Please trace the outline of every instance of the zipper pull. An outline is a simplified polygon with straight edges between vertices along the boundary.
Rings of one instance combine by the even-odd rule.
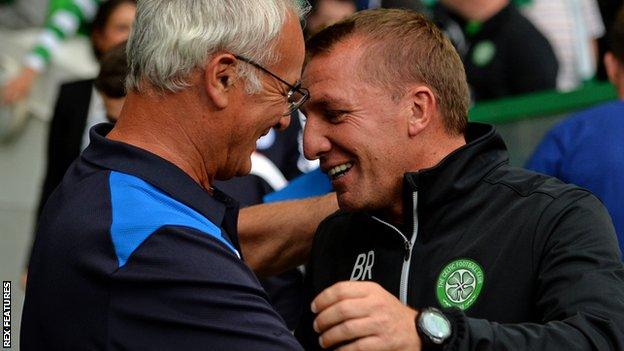
[[[404,243],[404,260],[407,261],[408,261],[411,253],[411,243],[407,240],[405,240]]]

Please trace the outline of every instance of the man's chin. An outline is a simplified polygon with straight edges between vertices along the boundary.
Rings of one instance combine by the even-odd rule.
[[[241,167],[238,167],[235,176],[239,177],[248,175],[251,172],[252,166],[251,158],[248,158],[243,166],[242,164]]]
[[[251,166],[244,166],[246,167],[237,168],[234,173],[230,176],[230,178],[241,177],[249,175],[251,171]]]
[[[249,174],[251,170],[251,161],[250,161],[238,167],[225,170],[222,170],[215,175],[215,179],[222,181],[226,181],[235,177],[241,177]]]
[[[241,177],[246,176],[250,174],[251,169],[250,167],[243,170],[239,170],[239,171],[235,173],[234,177]]]
[[[337,195],[337,199],[339,207],[341,210],[349,212],[354,212],[361,211],[361,208],[360,210],[361,205],[349,198],[348,194],[342,193],[343,194],[338,193]]]
[[[371,201],[371,199],[366,197],[365,195],[361,193],[338,192],[336,193],[339,208],[343,211],[350,212],[374,212],[383,211],[384,209],[383,205],[379,203]]]

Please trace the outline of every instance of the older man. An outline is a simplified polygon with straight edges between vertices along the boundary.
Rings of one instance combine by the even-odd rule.
[[[311,306],[297,333],[307,349],[336,348],[343,350],[620,350],[624,349],[624,273],[611,220],[601,203],[587,191],[555,179],[509,166],[504,143],[490,125],[467,123],[468,91],[462,63],[450,43],[435,26],[416,13],[399,10],[375,10],[360,13],[317,34],[308,44],[309,61],[302,78],[312,97],[304,107],[307,120],[303,143],[307,157],[320,159],[321,167],[330,177],[342,210],[324,221],[317,230],[307,277],[307,293]]]
[[[115,127],[100,124],[91,130],[91,144],[69,170],[43,211],[30,264],[21,338],[23,350],[51,349],[214,350],[292,350],[301,348],[272,307],[256,278],[241,259],[236,230],[237,204],[213,186],[214,181],[248,173],[256,140],[274,126],[286,127],[290,115],[308,96],[298,83],[304,58],[303,34],[298,20],[305,10],[296,0],[239,1],[228,3],[218,0],[144,0],[139,2],[135,26],[128,42],[129,71],[127,100]]]

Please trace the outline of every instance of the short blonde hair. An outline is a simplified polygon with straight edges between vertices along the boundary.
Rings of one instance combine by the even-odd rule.
[[[359,78],[366,82],[377,85],[389,90],[393,97],[403,96],[407,85],[416,82],[427,85],[437,98],[444,121],[445,130],[449,133],[455,135],[463,134],[467,124],[467,115],[469,104],[469,90],[462,61],[454,47],[437,26],[422,15],[411,10],[393,9],[373,9],[359,12],[352,16],[323,30],[310,38],[307,44],[307,59],[330,52],[336,43],[360,36],[365,46],[365,51],[360,60]]]

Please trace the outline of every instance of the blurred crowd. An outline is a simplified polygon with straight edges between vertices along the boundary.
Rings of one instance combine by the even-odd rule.
[[[422,0],[312,0],[313,10],[307,18],[305,29],[309,35],[359,10],[376,7],[408,8],[424,13],[440,26],[451,39],[463,58],[474,102],[548,89],[571,90],[596,77],[607,79],[600,57],[607,50],[609,30],[621,1],[611,0]],[[19,30],[30,28],[41,28],[35,44],[23,60],[20,72],[2,82],[0,101],[5,105],[14,103],[28,96],[41,73],[47,69],[61,42],[78,35],[88,35],[92,39],[95,57],[99,57],[109,41],[114,43],[128,36],[134,12],[127,8],[114,15],[108,28],[101,21],[107,15],[98,12],[98,8],[106,0],[5,0],[0,3],[0,29]]]
[[[608,78],[603,58],[609,47],[611,28],[622,2],[614,0],[362,0],[310,0],[313,7],[305,22],[305,35],[309,36],[359,10],[377,7],[409,8],[423,13],[440,26],[455,46],[464,63],[473,103],[545,90],[571,91],[589,81]],[[61,181],[66,170],[88,143],[88,129],[97,123],[115,120],[123,103],[125,74],[127,70],[123,45],[131,30],[136,8],[136,0],[0,0],[0,29],[14,31],[38,28],[39,33],[35,44],[23,59],[19,71],[0,82],[0,105],[9,106],[28,97],[41,74],[48,69],[62,42],[76,36],[87,36],[90,40],[95,58],[101,65],[100,75],[91,79],[63,83],[59,89],[49,132],[46,173],[39,208]],[[258,141],[257,150],[252,157],[252,170],[249,176],[216,184],[246,206],[269,200],[270,194],[285,187],[288,182],[316,168],[316,163],[303,159],[301,147],[301,132],[304,121],[296,112],[286,133],[270,132]],[[301,271],[296,270],[262,281],[276,308],[291,326],[297,320],[300,296],[296,287],[302,282]],[[547,166],[540,168],[537,155],[531,167],[547,173]]]

